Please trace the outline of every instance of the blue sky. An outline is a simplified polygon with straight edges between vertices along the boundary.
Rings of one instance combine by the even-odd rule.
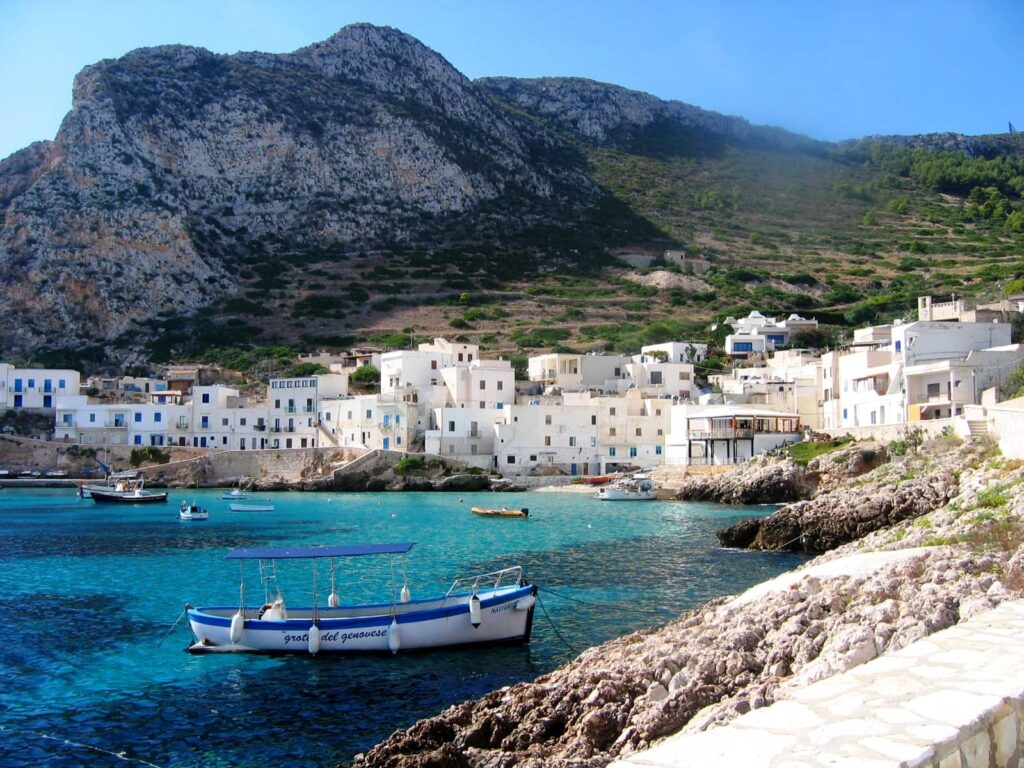
[[[951,131],[972,134],[1003,132],[1009,119],[1024,128],[1021,75],[1024,71],[1024,0],[859,0],[719,0],[504,0],[330,0],[285,3],[266,0],[88,0],[0,0],[0,158],[38,139],[52,139],[71,104],[72,78],[83,66],[140,47],[171,43],[192,44],[224,54],[246,49],[283,53],[325,38],[346,24],[362,21],[397,27],[423,41],[471,78],[489,75],[589,77],[829,140],[876,134]]]

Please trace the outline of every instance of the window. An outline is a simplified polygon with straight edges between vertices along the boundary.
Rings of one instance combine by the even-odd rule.
[[[61,389],[65,389],[66,387],[66,380],[64,379],[60,379],[58,383],[58,387]]]
[[[485,390],[486,388],[486,381],[481,379],[480,384],[480,390]]]
[[[610,417],[611,416],[615,416],[616,414],[616,409],[615,407],[611,407],[609,410]]]
[[[71,426],[73,421],[72,414],[63,414],[63,423],[67,426]]]
[[[655,454],[657,455],[661,455],[662,453],[662,446],[660,445],[656,445],[655,448]]]
[[[877,412],[875,411],[871,411],[870,414],[870,423],[873,425],[877,423]]]
[[[545,415],[545,425],[551,425],[552,423],[552,416],[550,415]]]
[[[597,419],[596,415],[591,415],[591,425],[596,425]]]
[[[576,445],[576,438],[574,437],[570,437],[569,440],[569,446],[571,447],[575,447]]]
[[[461,362],[464,360],[464,356],[462,352],[458,353],[458,361]]]
[[[202,416],[201,419],[201,427],[205,429],[209,427],[209,417],[207,416]]]
[[[134,444],[137,445],[141,445],[142,443],[142,436],[140,435],[135,435],[134,438]]]
[[[154,414],[154,422],[158,423],[162,422],[162,413],[158,412],[157,412],[155,413]]]
[[[467,357],[467,358],[470,363],[473,359],[473,354],[471,353],[469,353]]]
[[[733,352],[748,352],[752,351],[752,342],[735,342],[733,345]]]
[[[609,450],[609,454],[608,452],[609,457],[615,457],[616,455],[616,448],[614,447],[610,447]]]
[[[940,384],[938,383],[927,384],[927,396],[932,397],[939,396],[940,392]]]
[[[536,462],[537,460],[537,456],[535,455],[531,455],[530,454],[529,459],[532,462]]]
[[[544,445],[546,446],[550,446],[551,444],[551,436],[547,435],[545,436],[544,437]]]
[[[227,445],[228,441],[227,436],[222,436],[222,445]]]
[[[201,397],[201,402],[204,404],[209,404],[210,400],[210,396],[209,393],[203,393]]]
[[[848,409],[844,408],[842,411],[842,417],[844,420],[848,418]]]
[[[895,344],[895,350],[897,353],[901,352],[901,341],[896,339]]]
[[[617,367],[614,370],[614,376],[618,378],[621,374],[621,368]]]
[[[431,360],[431,369],[436,371],[437,367],[437,361],[435,360]]]
[[[366,413],[366,419],[372,419],[372,410],[367,408]]]
[[[243,417],[239,419],[239,425],[242,426],[246,426],[247,420]],[[328,416],[329,418],[329,413]]]
[[[679,375],[679,380],[682,381],[689,381],[691,377],[690,373],[688,372],[680,372]]]
[[[615,427],[611,427],[610,429],[609,427],[609,436],[611,437],[615,437],[616,435],[616,429]]]
[[[642,436],[642,428],[638,427],[635,431],[635,435],[638,437]]]
[[[137,423],[141,423],[142,421],[142,415],[139,411],[134,414],[134,422]]]
[[[507,456],[507,464],[515,464],[515,457],[514,455],[511,455]]]
[[[498,392],[503,390],[503,381],[498,380],[496,384]]]
[[[652,371],[650,374],[650,383],[653,385],[661,385],[663,382],[663,375],[661,371]]]
[[[281,407],[281,403],[280,399],[275,399],[275,406],[274,404],[275,409],[279,409]]]
[[[35,387],[35,380],[31,378],[29,378],[27,384],[28,384],[28,388],[31,389]]]
[[[658,430],[657,428],[657,436],[662,436],[663,434],[663,429],[659,428]]]
[[[448,431],[450,432],[454,432],[455,430],[455,424],[454,420],[450,420],[448,423]]]
[[[637,447],[633,446],[634,447],[630,447],[629,452],[630,457],[636,457],[637,455]]]

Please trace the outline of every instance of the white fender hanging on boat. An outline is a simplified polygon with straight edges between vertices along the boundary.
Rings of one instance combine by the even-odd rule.
[[[388,646],[393,655],[397,653],[401,646],[401,642],[399,626],[396,619],[394,618],[389,626],[387,634]]]
[[[238,611],[231,619],[229,635],[230,639],[233,644],[239,644],[242,638],[244,630],[244,617],[241,611]]]
[[[516,601],[514,608],[517,611],[523,611],[528,610],[533,607],[536,602],[536,597],[533,595],[529,595]]]
[[[469,601],[469,610],[470,620],[473,627],[476,628],[482,623],[482,616],[480,599],[474,592]]]
[[[321,639],[319,627],[315,623],[310,626],[308,634],[308,650],[311,655],[316,655],[320,649],[320,641]]]
[[[330,608],[339,608],[339,598],[336,592],[332,592],[329,596],[328,600],[328,604]]]
[[[401,602],[406,603],[410,602],[411,596],[410,591],[407,586],[408,585],[403,585],[401,592]]]

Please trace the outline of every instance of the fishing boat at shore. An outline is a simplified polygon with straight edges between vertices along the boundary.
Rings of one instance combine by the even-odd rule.
[[[492,508],[472,507],[471,512],[479,516],[490,517],[524,518],[528,516],[529,512],[528,508],[509,508],[505,507],[499,508]]]
[[[204,521],[208,520],[208,510],[194,501],[190,504],[186,501],[182,501],[179,511],[179,519],[185,521]]]
[[[90,489],[90,496],[95,503],[117,503],[134,504],[167,502],[168,492],[157,492],[144,490],[144,479],[140,478],[134,481],[119,481],[112,490],[95,487]]]
[[[87,483],[80,485],[77,490],[77,495],[82,498],[89,498],[94,490],[98,490],[102,493],[108,493],[119,490],[130,490],[130,484],[133,483],[141,477],[141,472],[138,470],[127,470],[107,474],[103,484],[93,483]]]
[[[527,643],[530,638],[537,589],[522,578],[522,569],[518,566],[480,575],[456,578],[445,594],[412,601],[405,577],[405,556],[414,544],[408,543],[369,545],[239,549],[228,553],[227,559],[241,561],[243,575],[239,595],[245,595],[244,562],[257,561],[264,590],[263,606],[185,607],[195,642],[187,649],[191,652],[269,652],[273,653],[364,652],[383,653],[489,643]],[[336,559],[386,555],[390,562],[390,602],[341,605],[336,582]],[[313,581],[312,606],[297,608],[287,607],[277,583],[277,560],[310,559]],[[318,605],[317,564],[328,560],[331,583],[326,605]],[[399,591],[395,576],[395,556],[401,556],[402,587]]]
[[[275,511],[275,507],[270,504],[246,504],[230,503],[229,508],[233,511],[239,512],[270,511]]]
[[[657,496],[657,491],[653,483],[649,478],[638,476],[621,479],[608,486],[598,489],[596,496],[599,500],[610,501],[640,501],[655,500]]]

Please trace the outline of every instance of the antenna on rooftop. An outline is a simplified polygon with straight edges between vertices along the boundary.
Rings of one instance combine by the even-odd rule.
[[[1015,133],[1015,130],[1012,122],[1009,122],[1009,134],[1011,134],[1011,135]]]

